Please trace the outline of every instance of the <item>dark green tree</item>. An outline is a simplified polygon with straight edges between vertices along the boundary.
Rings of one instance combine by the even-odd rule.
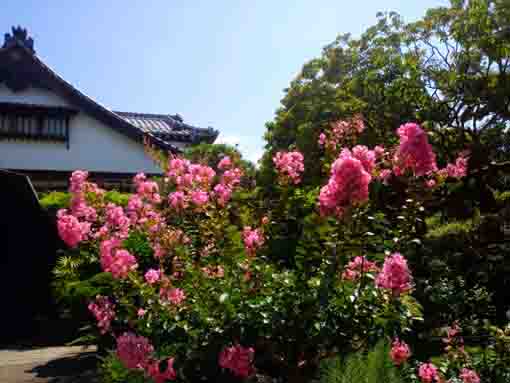
[[[317,144],[318,135],[332,122],[358,113],[362,114],[367,128],[361,141],[369,145],[394,143],[395,130],[400,124],[410,121],[419,121],[427,127],[437,150],[440,163],[449,160],[462,148],[469,147],[473,152],[471,168],[479,168],[493,159],[508,158],[508,151],[487,151],[485,145],[501,141],[501,132],[505,131],[510,114],[510,87],[509,68],[510,46],[510,3],[505,0],[452,0],[450,6],[431,9],[418,21],[407,25],[397,13],[378,14],[378,21],[357,39],[342,34],[332,43],[324,48],[321,56],[306,63],[287,89],[274,119],[266,124],[266,152],[263,159],[261,177],[272,177],[271,159],[276,151],[294,147],[306,153],[306,168],[305,183],[316,184],[321,178],[318,158],[322,155]]]

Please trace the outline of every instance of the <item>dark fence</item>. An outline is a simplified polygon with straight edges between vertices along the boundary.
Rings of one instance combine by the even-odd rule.
[[[43,210],[40,206],[34,189],[28,177],[23,175],[0,170],[0,279],[2,310],[0,329],[0,343],[7,343],[20,338],[26,339],[33,335],[37,335],[38,330],[35,319],[37,315],[51,315],[54,309],[51,297],[51,271],[56,261],[57,249],[63,245],[58,235],[54,216]]]

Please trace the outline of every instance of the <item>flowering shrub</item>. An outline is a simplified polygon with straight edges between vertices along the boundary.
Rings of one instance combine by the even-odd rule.
[[[268,200],[256,189],[245,187],[242,181],[243,171],[234,158],[224,157],[216,165],[196,163],[177,157],[168,157],[164,175],[158,183],[139,173],[134,179],[136,190],[124,208],[107,202],[101,189],[88,181],[86,172],[76,171],[71,178],[72,208],[59,212],[59,232],[71,249],[68,256],[79,259],[87,254],[86,272],[103,276],[106,281],[101,296],[89,295],[88,307],[101,335],[115,341],[116,349],[106,364],[127,370],[122,379],[145,379],[160,382],[179,379],[190,381],[202,379],[246,379],[259,372],[295,382],[306,381],[316,373],[320,360],[342,351],[367,347],[383,336],[401,335],[409,330],[414,320],[420,318],[419,306],[412,298],[413,279],[405,257],[414,235],[409,222],[413,217],[411,207],[395,222],[370,204],[370,189],[381,180],[380,173],[391,172],[383,178],[406,177],[422,187],[437,169],[424,132],[416,125],[399,128],[400,144],[397,148],[339,147],[340,143],[352,143],[363,127],[361,117],[348,122],[332,124],[333,131],[323,141],[328,148],[338,150],[331,162],[326,161],[330,176],[323,187],[299,187],[304,155],[296,151],[276,154],[273,161],[281,183],[277,187],[278,198]],[[405,343],[396,340],[391,355],[396,364],[403,365],[411,353]],[[431,376],[431,366],[424,369],[424,376]],[[81,278],[79,272],[65,278]]]
[[[446,329],[446,337],[442,339],[445,345],[443,355],[428,362],[409,363],[410,349],[408,345],[395,338],[392,348],[390,352],[390,356],[394,364],[400,368],[403,376],[407,376],[409,381],[418,381],[422,383],[440,383],[444,382],[453,383],[459,382],[466,383],[480,383],[480,376],[473,368],[473,357],[464,349],[464,342],[461,335],[461,329],[457,322]]]

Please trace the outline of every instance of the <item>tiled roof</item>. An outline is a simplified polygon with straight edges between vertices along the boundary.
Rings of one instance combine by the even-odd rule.
[[[187,142],[193,143],[205,141],[211,143],[216,139],[218,132],[211,128],[205,129],[192,126],[183,122],[181,116],[159,114],[137,113],[115,111],[115,113],[129,123],[142,131],[143,133],[150,134],[166,141]]]

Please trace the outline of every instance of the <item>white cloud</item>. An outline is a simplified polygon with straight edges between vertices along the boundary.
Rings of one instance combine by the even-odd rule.
[[[236,146],[240,145],[241,140],[239,137],[235,136],[224,136],[220,134],[220,135],[216,141],[215,142],[215,143],[220,144],[226,144]]]
[[[232,135],[226,135],[224,136],[220,134],[218,138],[214,143],[221,144],[226,144],[236,146],[242,154],[244,158],[256,164],[261,157],[262,157],[263,151],[262,149],[258,147],[253,145],[253,143],[248,143],[249,137],[242,138],[238,136]]]

